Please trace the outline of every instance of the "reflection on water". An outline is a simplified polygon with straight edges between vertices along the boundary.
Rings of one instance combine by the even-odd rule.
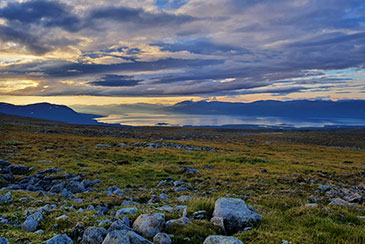
[[[321,127],[327,125],[365,125],[365,120],[347,119],[334,119],[328,118],[299,120],[275,117],[254,117],[240,116],[218,115],[205,115],[169,114],[127,113],[129,114],[117,115],[113,114],[106,117],[98,118],[98,122],[137,126],[153,126],[157,125],[180,126],[211,126],[234,125],[259,125],[278,126],[283,125],[295,127]]]

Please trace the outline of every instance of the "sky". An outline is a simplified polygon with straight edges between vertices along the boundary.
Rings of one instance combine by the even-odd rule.
[[[40,102],[49,102],[68,105],[95,105],[145,103],[171,104],[185,100],[213,100],[237,102],[245,102],[259,100],[330,99],[365,99],[365,2],[360,0],[150,0],[0,0],[0,101],[21,104]]]

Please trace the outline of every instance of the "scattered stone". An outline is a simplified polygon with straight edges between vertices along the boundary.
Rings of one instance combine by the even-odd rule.
[[[159,198],[161,201],[165,201],[169,199],[169,196],[167,194],[163,193],[162,192],[159,196]]]
[[[15,175],[23,175],[27,174],[30,170],[29,171],[29,167],[22,165],[11,165],[7,167],[8,171],[9,169],[11,173]]]
[[[163,228],[165,223],[165,214],[156,213],[154,214],[143,214],[141,215],[134,221],[133,225],[133,229],[138,233],[144,236],[152,238],[153,236],[162,231]]]
[[[332,200],[329,204],[329,205],[334,206],[350,206],[350,203],[340,198],[336,198]]]
[[[79,198],[75,199],[74,199],[73,203],[76,204],[81,204],[83,201],[83,199]]]
[[[102,243],[103,244],[130,244],[129,236],[127,231],[115,230],[110,232],[109,232],[106,237]]]
[[[60,235],[62,234],[58,235],[56,235],[50,239],[42,243],[45,244],[73,244],[73,241],[65,234]]]
[[[101,244],[106,236],[107,235],[107,231],[103,228],[99,227],[88,227],[84,232],[82,239],[82,244]]]
[[[262,216],[258,214],[254,211],[250,209],[242,199],[232,198],[220,198],[215,202],[215,206],[214,210],[213,217],[222,217],[224,221],[224,225],[225,229],[228,234],[233,234],[245,228],[254,224],[263,218]]]
[[[203,244],[243,244],[243,242],[236,238],[231,236],[227,236],[211,235],[206,238]]]
[[[69,217],[66,215],[62,215],[58,217],[55,219],[58,221],[64,221],[68,219]]]
[[[0,244],[9,244],[9,242],[6,238],[2,237],[0,239]]]
[[[171,239],[169,235],[165,233],[160,233],[156,234],[153,238],[153,242],[155,243],[162,244],[170,244],[172,243]]]
[[[324,192],[328,191],[333,188],[331,187],[333,186],[328,185],[320,185],[318,188],[319,191]]]
[[[189,201],[191,201],[193,199],[189,196],[180,196],[179,198],[178,196],[178,201],[182,202],[183,203]]]
[[[0,203],[8,204],[12,203],[13,199],[11,192],[7,192],[6,194],[2,195],[0,195]]]
[[[26,232],[32,232],[36,231],[39,224],[43,219],[43,217],[42,213],[38,212],[37,212],[33,214],[28,216],[25,221],[22,225],[22,230]]]
[[[194,219],[196,219],[201,220],[209,218],[207,216],[207,212],[205,210],[201,210],[193,213]]]
[[[129,239],[131,244],[153,244],[153,243],[147,240],[133,231],[129,231],[128,233]]]
[[[190,174],[195,174],[199,172],[198,170],[190,167],[184,167],[181,171],[181,173]]]
[[[178,219],[173,219],[166,222],[166,228],[169,228],[175,225],[178,225],[185,226],[191,223],[191,220],[189,218],[185,217],[182,217]]]
[[[34,233],[39,235],[43,235],[44,234],[44,230],[40,229],[34,232]]]
[[[316,207],[319,205],[315,203],[309,203],[304,205],[306,206],[304,207]]]
[[[169,212],[170,213],[174,211],[174,208],[168,205],[163,205],[165,206],[155,208],[160,211]]]
[[[117,210],[115,216],[118,217],[122,217],[136,213],[139,210],[135,207],[130,207],[132,208],[124,208]]]

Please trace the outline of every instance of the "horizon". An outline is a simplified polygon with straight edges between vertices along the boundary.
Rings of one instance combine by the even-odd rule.
[[[284,0],[276,2],[261,1],[217,0],[206,2],[200,0],[96,1],[91,3],[69,0],[31,0],[23,1],[0,1],[0,101],[19,105],[46,102],[70,106],[81,105],[102,105],[148,103],[169,105],[188,100],[216,100],[224,102],[251,102],[263,100],[360,100],[365,99],[365,41],[364,2],[356,0],[346,1],[294,1]]]

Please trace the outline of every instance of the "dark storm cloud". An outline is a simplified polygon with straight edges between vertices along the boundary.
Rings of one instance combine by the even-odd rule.
[[[72,63],[68,63],[51,67],[46,66],[44,67],[40,67],[39,69],[46,74],[51,77],[75,77],[92,74],[96,74],[112,72],[123,71],[155,71],[168,69],[172,69],[181,67],[192,68],[203,67],[209,65],[213,65],[222,64],[223,61],[219,60],[202,60],[180,59],[169,58],[153,61],[136,61],[131,63],[109,64],[94,64]]]
[[[111,74],[103,76],[100,80],[99,80],[87,83],[96,86],[114,87],[118,87],[135,86],[139,84],[142,80],[133,79],[135,78],[132,76],[118,75],[113,75]]]
[[[81,21],[76,15],[72,14],[72,9],[68,6],[62,3],[56,1],[40,0],[29,0],[31,1],[17,2],[10,2],[4,7],[0,9],[0,16],[10,21],[16,22],[12,24],[19,24],[23,25],[36,24],[41,25],[47,27],[59,27],[69,31],[75,31],[79,29]]]
[[[25,31],[18,31],[12,28],[5,26],[1,26],[0,24],[0,40],[4,42],[13,42],[18,43],[25,47],[29,51],[39,55],[47,52],[50,51],[50,48],[46,46],[41,44],[39,38]]]

